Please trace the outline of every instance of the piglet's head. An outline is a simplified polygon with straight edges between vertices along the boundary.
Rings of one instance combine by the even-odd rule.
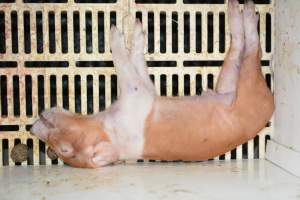
[[[47,112],[43,112],[40,116],[40,119],[36,121],[31,129],[31,133],[49,145],[64,162],[74,167],[87,168],[95,168],[104,166],[118,161],[119,157],[118,149],[112,144],[108,136],[103,129],[101,118],[93,116],[83,116],[71,113],[67,111],[54,108]]]

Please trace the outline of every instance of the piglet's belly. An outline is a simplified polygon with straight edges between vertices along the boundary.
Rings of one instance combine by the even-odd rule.
[[[239,124],[235,122],[235,118],[230,108],[220,104],[222,103],[196,97],[191,97],[193,98],[158,99],[155,103],[151,112],[148,117],[145,126],[143,159],[170,160],[206,160],[214,157],[232,149],[238,145],[246,142],[248,138],[243,133],[243,128]]]

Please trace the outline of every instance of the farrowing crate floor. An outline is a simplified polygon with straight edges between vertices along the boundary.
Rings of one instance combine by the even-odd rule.
[[[265,160],[262,159],[258,160],[230,161],[217,161],[194,163],[145,163],[118,165],[99,169],[91,170],[71,168],[66,166],[32,166],[6,167],[0,168],[0,199],[4,200],[23,199],[41,199],[45,200],[56,199],[95,199],[95,197],[102,199],[140,199],[186,199],[231,199],[256,200],[261,199],[284,200],[293,200],[300,199],[300,179],[299,179],[276,166]]]

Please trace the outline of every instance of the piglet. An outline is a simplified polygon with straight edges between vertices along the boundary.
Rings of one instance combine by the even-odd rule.
[[[40,119],[36,121],[30,132],[49,145],[65,163],[75,167],[88,168],[96,168],[120,161],[136,159],[197,161],[210,159],[229,151],[255,137],[266,125],[274,110],[274,100],[271,92],[266,85],[261,69],[260,62],[262,54],[257,30],[258,18],[255,11],[255,4],[251,1],[247,1],[244,5],[244,10],[240,13],[238,0],[228,0],[228,14],[231,37],[231,45],[223,64],[217,83],[216,90],[208,90],[200,96],[186,97],[160,97],[156,95],[154,87],[148,75],[143,53],[145,36],[143,32],[141,23],[137,21],[134,28],[131,51],[126,50],[123,35],[113,26],[110,32],[110,41],[113,60],[120,83],[120,97],[112,106],[105,111],[89,116],[74,114],[65,110],[54,108],[41,114]]]

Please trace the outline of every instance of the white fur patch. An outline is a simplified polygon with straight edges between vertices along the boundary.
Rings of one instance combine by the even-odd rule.
[[[152,108],[154,97],[145,91],[145,94],[142,94],[142,92],[138,92],[138,94],[129,95],[121,99],[108,110],[104,121],[104,130],[109,136],[113,143],[119,147],[120,155],[120,159],[123,160],[137,159],[142,157],[144,144],[144,128],[146,119]]]
[[[144,141],[144,128],[146,119],[152,108],[153,102],[155,97],[153,84],[151,82],[147,73],[143,52],[144,35],[142,31],[142,26],[140,23],[136,23],[133,38],[133,47],[131,51],[131,55],[129,55],[127,49],[126,51],[123,35],[114,27],[112,27],[110,40],[114,63],[120,82],[121,95],[119,100],[110,108],[105,112],[104,123],[104,130],[109,136],[113,144],[119,148],[120,158],[122,160],[135,159],[141,158],[143,153]]]

